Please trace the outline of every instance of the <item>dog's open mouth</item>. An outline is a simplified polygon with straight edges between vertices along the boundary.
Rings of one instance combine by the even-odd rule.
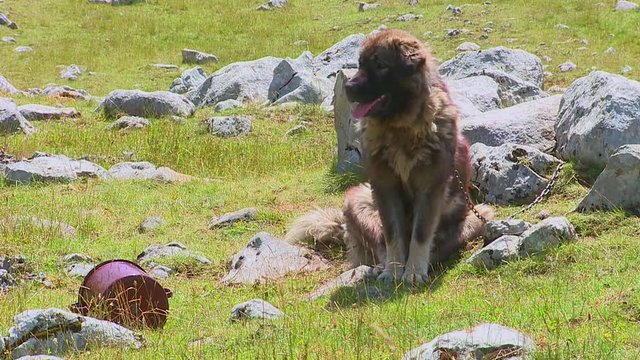
[[[352,111],[352,116],[355,118],[361,118],[365,117],[373,110],[385,100],[386,96],[383,95],[370,102],[364,102],[358,103]]]

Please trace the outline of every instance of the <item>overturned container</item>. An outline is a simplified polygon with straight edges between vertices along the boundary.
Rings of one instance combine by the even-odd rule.
[[[171,290],[163,288],[157,281],[152,278],[137,264],[127,260],[109,260],[95,266],[86,276],[79,291],[78,302],[70,306],[71,310],[80,314],[110,321],[129,327],[138,327],[161,328],[165,325],[169,309],[168,299],[172,296]]]

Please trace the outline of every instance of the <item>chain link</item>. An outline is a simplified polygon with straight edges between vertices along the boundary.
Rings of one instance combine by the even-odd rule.
[[[472,211],[478,219],[479,219],[485,224],[489,221],[477,211],[474,204],[469,195],[469,192],[461,178],[459,173],[457,169],[455,170],[454,171],[454,175],[458,182],[463,193],[465,197],[465,200],[470,211]]]

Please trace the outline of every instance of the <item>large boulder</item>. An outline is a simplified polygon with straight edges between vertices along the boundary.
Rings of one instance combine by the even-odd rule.
[[[182,96],[171,92],[164,91],[150,92],[146,92],[138,90],[115,90],[108,94],[101,104],[98,109],[103,111],[107,116],[114,117],[121,115],[141,116],[146,117],[178,116],[185,117],[192,115],[195,110],[194,105],[188,100]]]
[[[105,178],[107,174],[106,170],[100,166],[91,162],[84,160],[72,160],[63,155],[45,155],[37,156],[29,160],[23,160],[7,164],[4,171],[6,181],[11,184],[28,184],[36,182],[42,182],[46,183],[55,182],[62,182],[64,183],[74,181],[80,178]]]
[[[19,90],[10,83],[6,78],[1,75],[0,76],[0,93],[16,94],[20,93],[20,90]]]
[[[575,81],[565,92],[562,99],[555,128],[558,154],[564,160],[574,160],[585,165],[605,166],[608,160],[617,150],[620,146],[628,144],[640,144],[640,83],[623,77],[600,71],[597,71]]]
[[[268,96],[269,101],[275,104],[281,104],[289,102],[296,102],[308,104],[320,104],[331,92],[332,82],[326,78],[315,76],[312,72],[312,54],[306,51],[302,56],[295,60],[285,59],[280,62],[274,70],[273,79],[269,87]]]
[[[194,67],[194,68],[186,70],[181,74],[179,78],[175,79],[172,83],[169,91],[175,93],[180,94],[184,94],[197,88],[207,79],[207,75],[204,70],[200,67]]]
[[[21,132],[27,134],[34,133],[35,129],[24,117],[19,111],[12,99],[0,98],[0,134],[11,134]]]
[[[501,108],[501,100],[499,95],[500,87],[493,79],[487,76],[473,76],[468,78],[446,80],[448,87],[453,98],[460,97],[465,97],[472,103],[479,112],[484,112]]]
[[[357,120],[351,114],[354,105],[348,101],[344,87],[349,78],[355,74],[356,70],[340,70],[337,75],[334,90],[334,98],[333,102],[334,108],[334,121],[337,137],[337,162],[336,169],[338,173],[348,173],[346,172],[360,173],[363,171],[362,164],[362,148],[360,142]]]
[[[543,252],[551,248],[557,247],[564,243],[577,241],[578,237],[574,227],[568,219],[564,217],[550,217],[534,225],[526,231],[520,237],[520,241],[518,249],[519,256],[524,257],[532,256]]]
[[[199,272],[201,268],[209,266],[212,264],[210,260],[202,255],[188,250],[186,246],[177,242],[173,242],[163,246],[159,245],[152,245],[148,247],[141,253],[137,257],[137,261],[146,268],[155,268],[159,266],[164,266],[171,270],[170,272],[195,273]]]
[[[347,37],[321,53],[313,59],[313,72],[317,75],[321,77],[327,78],[336,76],[339,70],[347,68],[357,68],[360,48],[366,37],[364,34],[354,34]]]
[[[597,210],[624,209],[640,216],[640,144],[622,146],[610,157],[604,170],[598,177],[587,195],[581,201],[577,207],[578,210],[585,212]]]
[[[478,115],[463,119],[460,124],[463,135],[472,143],[480,143],[491,146],[497,146],[507,143],[512,143],[531,146],[543,151],[551,151],[555,145],[555,135],[554,128],[558,109],[563,95],[556,95],[502,109],[490,111]]]
[[[497,204],[507,204],[522,203],[531,200],[545,188],[549,181],[542,176],[552,173],[561,161],[532,147],[513,144],[507,144],[496,147],[490,147],[480,143],[477,143],[471,146],[472,182],[479,188],[482,201]]]
[[[19,112],[29,121],[34,121],[55,120],[63,118],[76,118],[80,116],[80,114],[76,109],[72,108],[59,108],[55,107],[36,104],[29,104],[18,107]]]

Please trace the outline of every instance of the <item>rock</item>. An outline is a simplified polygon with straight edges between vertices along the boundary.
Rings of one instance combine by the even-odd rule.
[[[484,112],[501,108],[501,100],[499,94],[500,91],[499,86],[492,78],[485,76],[475,76],[456,80],[452,79],[445,80],[450,91],[452,97],[455,101],[461,97],[467,98],[479,112]]]
[[[326,295],[339,288],[348,287],[353,288],[367,278],[372,274],[373,268],[366,265],[362,265],[355,268],[347,270],[334,279],[320,286],[304,298],[307,300],[315,300],[320,297]]]
[[[560,24],[556,24],[555,28],[561,30],[566,30],[570,29],[570,27],[564,24],[558,23]]]
[[[72,264],[67,267],[67,274],[72,277],[84,278],[95,266],[94,264],[86,263],[75,263],[77,264]]]
[[[269,87],[268,95],[268,99],[271,103],[278,104],[289,102],[295,102],[307,104],[320,104],[331,92],[332,82],[324,77],[315,76],[312,72],[312,64],[313,58],[309,52],[305,52],[301,57],[295,60],[287,59],[280,62],[273,71],[273,79]]]
[[[264,4],[257,7],[256,10],[263,10],[270,11],[277,8],[284,8],[287,4],[287,0],[269,0],[268,2]]]
[[[240,101],[233,99],[228,99],[230,100],[225,100],[220,102],[215,105],[214,111],[217,112],[222,112],[238,108],[243,108],[244,106]]]
[[[237,211],[221,215],[222,216],[212,218],[209,223],[209,229],[214,229],[227,226],[243,221],[243,222],[256,220],[257,214],[257,208],[245,208]]]
[[[615,9],[617,11],[629,11],[638,9],[640,6],[637,4],[633,2],[622,0],[618,0]]]
[[[535,86],[541,88],[543,84],[543,68],[540,59],[536,56],[523,50],[511,49],[504,47],[496,47],[481,51],[472,51],[459,54],[454,58],[443,63],[439,69],[440,74],[446,77],[457,79],[473,76],[482,75],[482,72],[490,70],[502,72],[522,80]]]
[[[106,127],[106,130],[116,130],[127,131],[137,129],[141,129],[151,125],[150,121],[148,119],[136,116],[123,116],[113,123]]]
[[[89,3],[92,3],[109,4],[114,6],[119,5],[128,5],[143,1],[143,0],[93,0],[89,0]],[[146,3],[147,1],[148,0],[144,0]]]
[[[294,46],[298,46],[303,47],[308,46],[308,41],[306,40],[296,40],[293,44]]]
[[[0,93],[17,94],[21,92],[11,84],[6,78],[1,75],[0,76]]]
[[[153,268],[149,273],[152,277],[159,280],[163,280],[167,279],[176,272],[173,269],[165,266],[159,265]]]
[[[257,103],[262,103],[268,100],[268,90],[273,78],[273,71],[283,59],[272,57],[265,57],[254,61],[238,62],[226,66],[215,72],[187,96],[194,104],[200,107],[217,104],[222,101],[232,99]]]
[[[17,53],[24,53],[31,52],[34,50],[31,47],[27,46],[19,46],[14,49],[14,51]]]
[[[362,164],[362,150],[359,138],[357,124],[357,120],[352,117],[351,113],[354,105],[348,101],[344,87],[349,78],[355,74],[356,70],[343,70],[338,72],[334,90],[334,123],[337,135],[337,162],[336,169],[339,174],[350,172],[355,173],[362,173],[363,169]]]
[[[5,167],[5,178],[8,183],[13,184],[28,184],[36,182],[42,182],[46,183],[55,182],[60,182],[64,183],[74,181],[80,178],[105,178],[107,174],[106,170],[97,164],[84,160],[72,160],[63,155],[46,155],[44,156],[38,156],[30,160],[24,160],[9,164]]]
[[[630,73],[634,70],[633,69],[631,66],[627,65],[626,65],[621,69],[621,73],[625,75]]]
[[[290,136],[292,136],[307,132],[308,130],[307,126],[303,124],[300,124],[293,127],[286,131],[285,135]]]
[[[382,6],[380,3],[367,3],[361,2],[359,3],[358,4],[358,10],[361,12],[372,10],[378,8]]]
[[[64,262],[68,264],[83,263],[90,263],[94,261],[92,257],[88,255],[81,254],[75,253],[74,253],[66,255],[63,259],[63,263]]]
[[[551,62],[553,59],[550,57],[546,55],[541,57],[542,61],[547,62]]]
[[[34,355],[32,356],[24,356],[19,358],[18,360],[65,360],[59,357],[46,355]]]
[[[138,231],[141,233],[146,233],[154,230],[164,225],[166,223],[165,222],[161,217],[157,216],[153,216],[144,220],[139,226]]]
[[[205,120],[205,123],[208,127],[210,133],[224,138],[231,137],[235,137],[248,134],[252,128],[252,116],[228,116],[226,117],[213,117]]]
[[[80,113],[76,109],[72,108],[59,108],[48,106],[36,104],[31,104],[18,107],[19,112],[29,121],[37,121],[56,120],[64,118],[76,118],[80,117]]]
[[[191,176],[179,173],[178,173],[167,167],[162,167],[156,168],[156,166],[148,162],[123,162],[112,166],[107,173],[107,179],[124,180],[154,180],[169,183],[181,183],[195,179]]]
[[[549,218],[550,216],[549,212],[545,210],[541,210],[540,212],[535,215],[535,218],[541,220],[543,220]]]
[[[490,270],[510,261],[514,260],[518,258],[518,250],[520,243],[520,237],[511,235],[505,235],[496,239],[486,246],[475,252],[467,261],[470,264],[476,267]]]
[[[206,72],[200,67],[196,67],[184,71],[179,78],[176,78],[172,83],[169,91],[175,93],[180,94],[184,94],[194,90],[198,88],[207,78]]]
[[[470,143],[480,143],[491,146],[497,146],[507,143],[512,143],[531,146],[543,151],[547,151],[555,147],[555,130],[557,113],[562,99],[562,95],[556,95],[517,105],[504,109],[489,111],[479,115],[463,119],[460,124],[461,131]]]
[[[269,303],[261,299],[252,299],[252,300],[235,305],[231,312],[231,321],[237,321],[249,319],[258,319],[269,320],[281,317],[285,315],[282,311],[278,309]]]
[[[480,46],[478,44],[471,42],[465,42],[461,44],[456,48],[456,51],[462,52],[471,51],[476,51],[480,50]]]
[[[482,113],[470,99],[465,96],[461,92],[452,91],[450,95],[452,100],[457,107],[460,119],[464,119],[478,115]]]
[[[60,78],[68,80],[73,80],[71,81],[77,80],[78,76],[83,72],[79,65],[72,64],[65,68],[60,72]]]
[[[133,116],[152,117],[158,117],[175,115],[189,117],[195,110],[194,105],[188,100],[180,95],[168,91],[146,92],[138,90],[115,90],[108,94],[97,110],[103,111],[107,116],[112,117],[124,114]]]
[[[490,147],[480,143],[476,143],[471,146],[471,157],[473,169],[472,176],[473,183],[479,187],[481,195],[483,201],[498,204],[507,204],[522,203],[530,200],[544,189],[549,181],[541,176],[551,173],[561,161],[532,147],[512,144],[507,144],[496,147]]]
[[[152,245],[148,247],[141,253],[137,257],[137,261],[143,266],[149,268],[153,268],[159,265],[163,265],[177,272],[186,269],[181,269],[178,267],[182,265],[188,267],[185,271],[192,271],[195,266],[209,266],[213,263],[204,256],[190,252],[185,245],[175,242],[173,242],[163,246],[159,245]],[[177,265],[173,263],[177,261]]]
[[[608,55],[611,54],[615,53],[615,49],[612,47],[607,48],[604,52],[604,53]]]
[[[14,29],[14,30],[18,28],[16,23],[10,20],[5,14],[0,11],[0,25],[3,25],[9,27],[10,29]]]
[[[453,359],[473,359],[506,358],[505,354],[511,359],[532,354],[535,350],[535,345],[532,339],[520,332],[497,324],[483,323],[470,330],[463,330],[451,332],[437,337],[430,342],[410,351],[403,356],[402,360],[420,360]]]
[[[24,117],[19,111],[17,106],[12,100],[0,97],[0,134],[12,134],[20,132],[27,134],[34,133],[35,129]],[[2,79],[0,75],[0,87],[1,85]]]
[[[445,38],[452,38],[457,36],[461,34],[461,31],[457,29],[447,29],[446,31]]]
[[[11,37],[2,37],[1,41],[7,43],[16,43],[16,42],[15,38]]]
[[[264,232],[260,232],[253,237],[244,249],[232,257],[230,272],[221,280],[225,284],[260,283],[281,278],[290,273],[296,273],[322,270],[328,267],[326,260],[312,253],[308,250],[279,240]]]
[[[182,52],[183,63],[190,64],[202,64],[217,63],[218,59],[215,55],[204,53],[196,50],[188,49],[183,49]]]
[[[28,216],[13,216],[12,221],[14,226],[19,226],[25,224],[33,227],[38,228],[44,231],[54,233],[68,239],[76,236],[76,229],[72,226],[62,222]]]
[[[640,143],[640,83],[617,75],[597,71],[575,81],[566,91],[562,99],[555,128],[558,154],[562,159],[573,160],[585,165],[604,167],[608,159],[623,145]]]
[[[313,73],[319,77],[328,78],[336,76],[339,71],[343,69],[357,69],[358,65],[360,48],[366,37],[364,34],[352,34],[327,49],[315,57],[312,62]]]
[[[560,63],[559,68],[560,72],[570,72],[576,70],[577,67],[574,63],[570,62],[566,62],[561,64]]]
[[[527,257],[544,251],[550,248],[556,247],[563,243],[577,241],[578,237],[573,225],[564,217],[550,217],[534,225],[520,236],[520,245],[518,250],[520,257]]]
[[[587,195],[582,199],[576,209],[582,212],[587,212],[604,209],[608,210],[619,209],[623,209],[631,212],[636,215],[640,215],[640,176],[640,145],[636,144],[632,145],[625,145],[621,147],[610,157],[604,170],[598,177]]]
[[[410,14],[405,14],[398,17],[396,19],[397,22],[406,22],[420,19],[424,16],[420,15],[418,15],[412,14],[408,13]]]
[[[61,309],[51,308],[45,309],[29,310],[14,316],[14,326],[9,329],[9,335],[6,339],[7,348],[13,349],[11,353],[11,358],[19,358],[23,356],[42,354],[49,354],[60,355],[70,352],[94,351],[104,347],[110,347],[134,349],[139,349],[145,344],[142,336],[117,324],[75,314]]]
[[[171,70],[175,69],[179,69],[179,66],[172,64],[151,64],[151,68],[152,67],[159,69]]]
[[[508,219],[506,220],[498,220],[490,221],[485,224],[484,234],[485,242],[490,242],[503,236],[504,235],[514,235],[519,236],[532,226],[531,224],[522,220],[518,219]]]
[[[92,98],[90,94],[84,90],[80,89],[76,89],[68,86],[59,86],[55,84],[48,84],[42,91],[42,95],[50,97],[56,97],[69,98],[79,100],[89,100]]]
[[[4,269],[0,269],[0,294],[7,291],[16,286],[17,282],[13,275],[6,270]],[[0,349],[2,349],[1,346]]]
[[[453,15],[459,15],[463,13],[462,9],[459,7],[450,4],[446,7],[446,11],[451,11]]]

